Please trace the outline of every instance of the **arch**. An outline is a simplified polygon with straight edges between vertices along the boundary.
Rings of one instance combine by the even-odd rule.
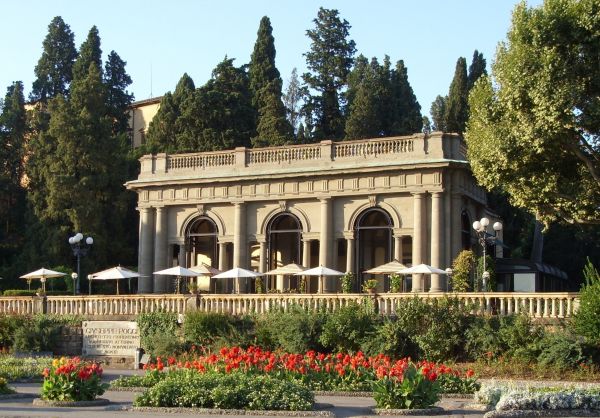
[[[402,226],[401,217],[393,206],[388,203],[384,202],[380,202],[375,206],[371,205],[373,204],[367,203],[363,204],[356,208],[350,217],[349,216],[348,222],[346,225],[346,231],[353,231],[356,224],[357,220],[362,213],[367,210],[373,208],[379,208],[385,211],[388,215],[392,221],[393,225],[392,226],[396,228],[401,228]]]
[[[218,235],[221,236],[225,235],[225,225],[222,219],[216,212],[211,210],[207,210],[202,214],[195,212],[188,215],[182,223],[178,235],[185,238],[186,233],[191,223],[193,223],[197,218],[201,217],[205,217],[209,219],[214,222],[217,227]]]
[[[272,219],[276,217],[282,213],[288,213],[294,215],[299,221],[302,228],[303,233],[311,231],[310,223],[309,219],[305,212],[300,209],[293,207],[287,207],[285,211],[282,211],[281,208],[277,208],[270,211],[263,219],[257,232],[266,236],[267,232],[267,228],[270,223]]]
[[[205,215],[197,216],[187,224],[184,237],[186,266],[192,267],[204,264],[215,267],[218,262],[219,256],[218,240],[219,232],[217,224],[209,217]],[[212,288],[211,284],[209,279],[207,291]]]
[[[294,214],[287,211],[283,211],[271,217],[267,227],[265,236],[267,244],[267,266],[269,270],[277,268],[290,263],[300,263],[302,259],[302,247],[301,240],[303,230],[301,220]],[[267,286],[268,290],[276,290],[283,291],[289,289],[298,287],[297,278],[277,276],[276,281],[268,281]]]

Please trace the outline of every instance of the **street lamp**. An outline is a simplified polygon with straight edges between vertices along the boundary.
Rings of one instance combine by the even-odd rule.
[[[77,270],[76,277],[74,277],[75,284],[74,289],[74,294],[80,294],[80,283],[79,279],[80,275],[80,261],[81,257],[86,255],[90,249],[94,239],[90,236],[85,239],[85,242],[83,242],[83,234],[78,232],[78,233],[68,239],[68,241],[74,254],[77,258]]]
[[[92,287],[92,281],[93,277],[92,274],[88,274],[87,276],[88,280],[88,286],[89,294],[91,297]]]
[[[73,294],[76,295],[76,282],[78,278],[78,273],[74,272],[71,275],[71,276],[73,280]]]
[[[483,251],[483,264],[482,285],[484,290],[486,290],[487,282],[489,280],[490,274],[486,269],[486,248],[488,244],[493,245],[495,244],[498,238],[496,234],[498,231],[502,230],[503,226],[501,222],[495,222],[492,227],[494,231],[494,235],[488,234],[487,229],[490,222],[488,218],[484,217],[479,221],[475,221],[472,226],[476,233],[479,242],[482,247]]]
[[[449,284],[449,282],[451,279],[453,272],[452,268],[449,267],[445,269],[445,271],[447,276],[446,283],[446,292],[448,292]]]

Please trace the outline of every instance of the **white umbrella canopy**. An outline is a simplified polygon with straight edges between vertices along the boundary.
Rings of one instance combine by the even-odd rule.
[[[47,278],[53,278],[65,276],[67,274],[47,269],[42,268],[32,272],[26,274],[20,277],[28,280],[28,282],[32,279],[41,279],[42,287],[42,291],[45,292],[45,282]]]
[[[91,274],[90,280],[115,280],[142,277],[142,275],[137,272],[124,268],[120,266],[117,266],[98,272]]]
[[[190,270],[198,273],[197,275],[211,276],[214,275],[221,273],[221,270],[219,270],[215,268],[204,263],[201,263],[201,264],[190,268]]]
[[[424,264],[418,264],[420,265],[413,266],[409,268],[404,268],[396,272],[399,274],[447,274],[445,270],[443,270]]]
[[[408,267],[401,263],[397,260],[394,260],[390,262],[373,268],[365,271],[365,273],[376,274],[393,274],[398,272],[400,270]]]
[[[299,272],[294,274],[303,276],[305,275],[310,276],[341,276],[345,275],[345,273],[322,266],[317,267],[313,268]]]
[[[197,272],[180,266],[175,266],[175,267],[153,272],[153,274],[162,275],[182,276],[189,277],[195,277],[200,275],[202,275]]]
[[[263,273],[256,272],[241,268],[238,267],[231,269],[213,276],[213,278],[241,278],[256,277],[263,276]]]
[[[267,275],[290,275],[302,272],[307,270],[307,268],[301,265],[295,263],[291,263],[275,269],[268,271],[263,274]]]

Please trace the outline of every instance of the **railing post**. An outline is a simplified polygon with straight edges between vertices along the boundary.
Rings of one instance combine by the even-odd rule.
[[[325,161],[329,162],[333,160],[333,141],[329,140],[322,140],[324,141],[320,141],[321,151],[321,159]]]
[[[235,166],[241,168],[246,167],[246,165],[247,157],[246,159],[247,149],[244,147],[236,147],[235,150]]]

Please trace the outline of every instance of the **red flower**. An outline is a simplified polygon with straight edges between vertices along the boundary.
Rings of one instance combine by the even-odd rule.
[[[474,371],[472,369],[468,369],[465,374],[467,378],[471,378],[474,374]]]

